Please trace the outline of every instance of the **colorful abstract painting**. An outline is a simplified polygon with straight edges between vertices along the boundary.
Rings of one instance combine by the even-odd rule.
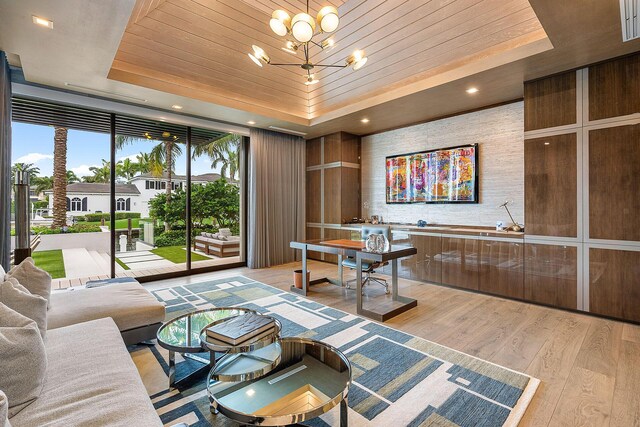
[[[386,203],[477,203],[477,144],[459,147],[387,157],[386,162]]]

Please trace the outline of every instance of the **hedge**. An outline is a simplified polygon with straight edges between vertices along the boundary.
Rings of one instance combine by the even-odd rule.
[[[104,218],[105,222],[110,220],[110,213],[94,213],[92,214],[86,214],[85,217],[87,222],[100,222]],[[140,218],[142,214],[134,212],[116,212],[115,216],[116,220],[132,218]]]
[[[67,227],[67,232],[64,232],[60,229],[52,229],[46,226],[35,226],[31,227],[32,233],[37,234],[51,234],[74,233],[79,233],[98,232],[102,231],[98,225],[86,224],[77,224],[72,226]]]
[[[155,236],[155,245],[159,247],[172,246],[186,245],[186,236],[184,230],[170,230]]]

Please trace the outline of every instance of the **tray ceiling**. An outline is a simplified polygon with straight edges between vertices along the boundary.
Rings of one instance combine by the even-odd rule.
[[[289,62],[296,57],[281,50],[284,41],[271,32],[268,23],[271,10],[283,8],[292,14],[305,9],[305,3],[298,0],[137,0],[108,76],[112,79],[301,124],[321,121],[372,106],[544,51],[552,47],[528,0],[347,0],[311,1],[310,6],[313,12],[326,3],[338,6],[341,17],[340,27],[332,36],[336,43],[330,51],[312,51],[312,62],[339,64],[355,49],[365,49],[369,58],[367,65],[356,73],[350,69],[328,69],[316,71],[321,83],[305,87],[301,68],[256,67],[247,55],[253,43],[262,47],[275,62]]]

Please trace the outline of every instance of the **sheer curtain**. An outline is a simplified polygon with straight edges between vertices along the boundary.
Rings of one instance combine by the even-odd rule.
[[[289,246],[290,241],[304,238],[305,226],[305,142],[303,138],[259,129],[252,129],[250,134],[249,163],[248,244],[247,261],[249,268],[262,268],[294,261],[297,255]]]
[[[0,51],[0,263],[7,271],[9,268],[9,263],[11,246],[10,227],[11,187],[10,177],[11,161],[11,95],[10,72],[6,57],[4,52]]]

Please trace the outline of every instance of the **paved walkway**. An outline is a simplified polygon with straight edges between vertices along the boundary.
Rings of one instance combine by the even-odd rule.
[[[110,268],[109,266],[110,258],[108,253],[93,251],[89,251],[83,248],[73,248],[71,249],[63,249],[62,252],[66,275],[68,279],[103,275],[104,274],[110,274]],[[116,271],[123,271],[122,267],[116,265]]]
[[[150,251],[133,251],[131,252],[116,253],[116,257],[128,266],[131,270],[161,268],[174,266],[174,263],[153,253]]]

